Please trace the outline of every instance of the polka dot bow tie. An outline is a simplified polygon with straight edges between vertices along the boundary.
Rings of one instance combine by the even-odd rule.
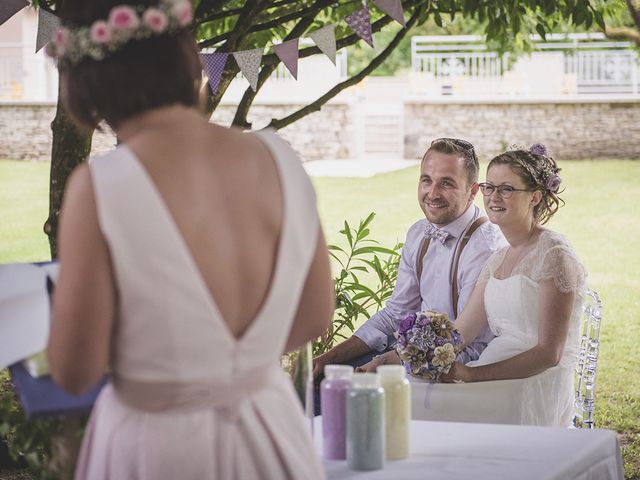
[[[427,224],[425,231],[425,235],[430,238],[435,239],[439,241],[444,245],[446,241],[450,234],[442,229],[436,227],[432,224]]]

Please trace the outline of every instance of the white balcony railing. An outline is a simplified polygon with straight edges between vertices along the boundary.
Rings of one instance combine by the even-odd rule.
[[[600,33],[548,34],[546,43],[537,35],[531,37],[535,44],[535,51],[530,55],[523,55],[516,61],[510,61],[508,53],[501,56],[487,48],[482,36],[412,36],[412,88],[415,92],[430,95],[484,96],[489,95],[522,95],[526,96],[547,95],[613,94],[637,96],[639,92],[640,73],[638,55],[629,42],[611,42]]]

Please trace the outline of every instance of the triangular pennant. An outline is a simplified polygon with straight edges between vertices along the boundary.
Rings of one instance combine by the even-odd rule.
[[[2,0],[0,3],[0,25],[1,25],[11,18],[14,15],[28,5],[29,5],[29,2],[25,0]]]
[[[308,37],[312,39],[321,51],[331,60],[334,65],[336,64],[336,50],[335,29],[335,25],[331,24],[309,33]]]
[[[211,90],[214,95],[216,94],[220,80],[226,64],[228,53],[201,53],[200,56],[203,67],[208,77]]]
[[[263,52],[262,48],[254,48],[256,49],[234,52],[232,53],[243,74],[250,84],[252,89],[255,91],[257,90],[257,85],[260,65]]]
[[[273,45],[273,50],[293,76],[297,81],[298,59],[299,55],[298,48],[298,43],[299,39],[295,38],[274,46]]]
[[[344,18],[345,20],[355,33],[364,40],[372,47],[374,46],[372,36],[369,9],[365,6]]]
[[[404,11],[400,0],[373,0],[374,4],[384,12],[403,26],[406,26],[406,22],[404,16]]]
[[[41,8],[39,10],[38,23],[38,27],[36,43],[36,53],[50,41],[56,31],[61,26],[61,22],[57,16]]]

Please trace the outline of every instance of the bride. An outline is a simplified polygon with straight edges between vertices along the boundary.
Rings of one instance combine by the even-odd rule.
[[[568,426],[573,418],[573,374],[578,352],[580,318],[585,294],[585,270],[568,241],[560,234],[543,227],[563,203],[558,194],[560,182],[559,169],[542,145],[536,144],[529,150],[513,150],[500,154],[489,162],[486,181],[480,185],[488,218],[499,226],[510,245],[492,255],[480,276],[469,302],[455,323],[467,344],[488,324],[495,336],[477,360],[466,365],[455,363],[442,381],[461,383],[466,385],[414,385],[414,418],[543,425]],[[399,362],[396,352],[388,352],[382,361]]]

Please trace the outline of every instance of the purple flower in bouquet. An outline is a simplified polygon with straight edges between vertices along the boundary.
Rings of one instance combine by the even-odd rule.
[[[399,330],[394,333],[397,340],[396,350],[407,372],[412,375],[432,381],[437,381],[441,374],[449,371],[462,344],[462,337],[445,314],[429,311],[409,315],[400,323]]]
[[[411,330],[415,323],[417,317],[415,313],[411,313],[404,319],[400,322],[399,329],[399,333],[403,334]]]
[[[415,323],[415,325],[419,327],[423,327],[430,323],[431,319],[430,318],[423,315],[420,315],[417,319]]]

